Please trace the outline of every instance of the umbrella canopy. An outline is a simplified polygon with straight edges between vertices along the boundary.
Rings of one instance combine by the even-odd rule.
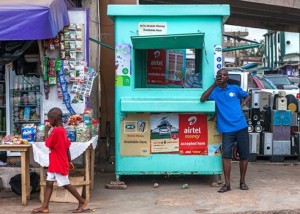
[[[60,30],[62,30],[64,26],[69,25],[69,20],[67,10],[67,6],[63,0],[0,0],[0,41],[11,40],[38,40],[52,38],[56,36]]]

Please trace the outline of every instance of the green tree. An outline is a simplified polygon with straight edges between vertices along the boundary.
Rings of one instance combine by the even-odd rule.
[[[262,57],[264,53],[265,47],[265,45],[264,40],[262,40],[260,41],[261,45],[257,48],[253,48],[241,50],[239,51],[241,52],[243,56],[250,57]]]

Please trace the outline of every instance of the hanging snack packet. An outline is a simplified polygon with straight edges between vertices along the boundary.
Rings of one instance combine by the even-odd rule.
[[[55,62],[55,71],[58,72],[62,69],[61,68],[62,63],[60,59],[56,59]]]
[[[43,63],[43,79],[45,82],[48,78],[48,64],[49,58],[47,57],[45,57]]]
[[[57,84],[57,79],[54,75],[54,77],[52,76],[50,77],[49,78],[49,85],[52,86]]]

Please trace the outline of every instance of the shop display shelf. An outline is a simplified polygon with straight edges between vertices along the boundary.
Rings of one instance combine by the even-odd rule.
[[[17,105],[13,105],[13,107],[22,107],[20,108],[25,107],[35,107],[41,105],[36,103],[34,104],[23,104]]]
[[[24,120],[14,121],[15,124],[21,123],[19,124],[26,123],[39,123],[40,122],[40,118],[39,120]]]
[[[40,92],[40,89],[39,88],[35,89],[33,88],[31,89],[12,89],[13,92]]]

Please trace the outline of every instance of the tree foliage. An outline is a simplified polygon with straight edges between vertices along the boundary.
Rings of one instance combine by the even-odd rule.
[[[264,40],[262,40],[260,41],[261,45],[257,48],[254,48],[246,49],[239,51],[241,52],[243,56],[252,57],[262,57],[264,54],[265,48],[265,44]]]

